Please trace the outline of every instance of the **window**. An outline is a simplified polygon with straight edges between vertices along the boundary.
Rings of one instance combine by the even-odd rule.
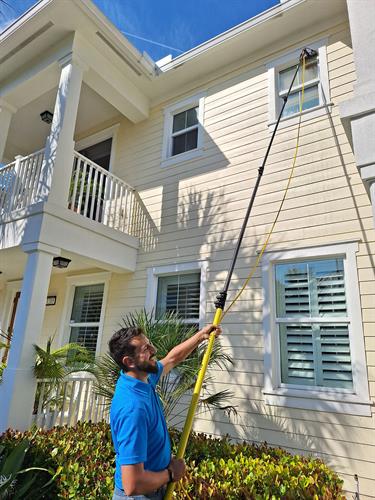
[[[263,259],[264,302],[263,321],[265,349],[264,367],[265,371],[265,384],[264,391],[266,403],[328,411],[344,411],[348,413],[366,415],[369,410],[369,400],[356,263],[357,243],[342,243],[325,247],[268,253]]]
[[[307,61],[306,62],[304,81],[304,97],[302,109],[303,119],[312,118],[326,113],[327,105],[330,105],[328,72],[325,40],[307,45],[317,51],[317,56]],[[296,70],[301,50],[299,49],[272,61],[267,64],[269,85],[269,125],[274,125],[277,119],[283,104],[283,97],[286,96]],[[282,116],[281,127],[291,125],[298,121],[299,117],[299,113],[302,96],[302,67],[298,72]]]
[[[302,110],[306,110],[315,107],[319,105],[319,86],[318,61],[316,57],[306,62],[304,77],[304,93],[302,106]],[[284,117],[299,113],[302,100],[302,87],[303,69],[300,67],[294,82],[287,102],[282,115]],[[278,72],[278,94],[279,98],[278,105],[279,110],[281,110],[283,103],[283,99],[287,94],[294,75],[296,71],[297,65],[294,65]]]
[[[281,383],[353,389],[347,310],[345,290],[343,258],[301,261],[275,265],[276,295],[276,321],[279,337],[281,365]],[[328,321],[321,323],[323,319]]]
[[[199,94],[180,102],[166,108],[164,112],[164,131],[162,161],[162,165],[169,165],[181,161],[191,159],[201,153],[203,142],[203,125],[204,103],[204,94]]]
[[[85,347],[94,354],[99,354],[104,321],[104,313],[110,278],[110,273],[104,272],[66,277],[67,286],[64,304],[64,310],[61,318],[60,333],[60,337],[59,341],[61,345],[68,342],[72,342],[77,343]]]
[[[77,286],[75,290],[71,315],[69,326],[70,326],[70,342],[77,343],[85,347],[95,355],[96,351],[103,300],[104,288],[104,283],[95,285]]]
[[[194,262],[192,263],[185,263],[156,267],[148,269],[148,279],[146,301],[146,308],[149,312],[153,311],[156,317],[161,317],[164,313],[175,312],[181,317],[186,324],[200,326],[204,319],[205,311],[206,262]]]
[[[185,111],[180,112],[174,115],[173,116],[172,139],[172,146],[171,157],[197,148],[198,142],[198,109],[196,106]]]
[[[158,284],[156,306],[156,317],[160,317],[164,314],[174,312],[188,324],[195,324],[199,328],[200,298],[200,272],[184,274],[178,274],[170,276],[158,276]]]

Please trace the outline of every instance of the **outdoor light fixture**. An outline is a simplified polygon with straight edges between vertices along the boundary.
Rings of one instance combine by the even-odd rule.
[[[56,305],[56,301],[57,299],[56,295],[50,295],[52,296],[47,296],[46,306],[51,306]]]
[[[41,120],[48,124],[50,124],[52,121],[53,115],[50,111],[46,110],[41,113],[40,114]]]
[[[58,268],[61,269],[67,268],[69,264],[71,261],[71,259],[65,258],[60,256],[58,257],[54,257],[53,260],[53,266]]]

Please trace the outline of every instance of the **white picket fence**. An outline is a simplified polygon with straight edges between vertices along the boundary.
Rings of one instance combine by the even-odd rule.
[[[104,420],[109,422],[109,408],[103,397],[95,394],[93,389],[94,377],[90,374],[86,372],[79,372],[69,376],[56,387],[52,387],[51,382],[47,379],[37,380],[37,388],[34,406],[33,422],[38,428],[49,429],[55,426],[73,426],[79,421],[85,421],[98,422]]]
[[[44,156],[44,149],[25,157],[19,157],[13,162],[0,169],[0,215],[5,218],[10,215],[13,211],[25,208],[37,201],[38,189],[42,172],[42,167]]]

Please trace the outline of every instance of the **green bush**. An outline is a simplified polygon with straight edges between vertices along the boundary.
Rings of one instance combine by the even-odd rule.
[[[175,498],[183,500],[228,499],[236,500],[265,499],[345,499],[342,490],[342,481],[321,461],[315,458],[292,455],[279,448],[273,448],[265,444],[257,445],[245,443],[239,444],[230,443],[229,438],[215,439],[202,434],[194,434],[189,441],[185,456],[188,467],[188,473],[184,480],[176,485]],[[18,442],[27,437],[32,443],[28,456],[29,466],[45,467],[55,473],[55,481],[45,498],[110,499],[113,491],[114,456],[108,423],[80,423],[74,428],[61,427],[46,431],[19,433],[9,431],[0,437],[1,444],[11,449]],[[173,430],[171,434],[174,452],[179,441],[180,434]]]

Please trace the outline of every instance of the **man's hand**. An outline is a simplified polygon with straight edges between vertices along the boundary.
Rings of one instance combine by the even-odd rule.
[[[186,471],[186,466],[184,460],[173,457],[172,457],[169,465],[168,468],[172,470],[173,476],[173,481],[176,482],[178,481],[185,475]]]
[[[172,349],[161,361],[164,368],[162,373],[165,375],[172,369],[180,363],[203,341],[209,339],[211,331],[215,331],[215,335],[217,336],[221,334],[221,328],[211,324],[208,325],[191,337]]]
[[[220,326],[215,327],[213,324],[209,324],[200,330],[198,333],[200,335],[201,341],[208,340],[212,331],[214,331],[216,337],[220,335],[222,332],[222,330]]]

